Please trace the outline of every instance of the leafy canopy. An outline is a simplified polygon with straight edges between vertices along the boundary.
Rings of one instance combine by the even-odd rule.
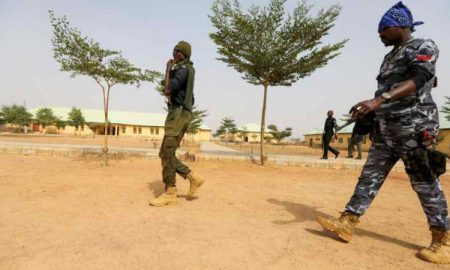
[[[278,130],[277,126],[272,124],[268,126],[269,132],[272,136],[278,143],[285,138],[290,137],[292,134],[292,128],[290,127],[288,127],[284,130]]]
[[[218,136],[222,135],[227,133],[236,134],[238,131],[237,127],[233,119],[225,117],[221,120],[221,124],[217,131],[215,135]]]
[[[73,127],[78,128],[79,126],[83,126],[85,123],[85,119],[81,111],[81,109],[77,109],[76,107],[73,107],[71,111],[68,114],[68,124]]]
[[[36,122],[44,127],[44,128],[51,125],[56,124],[56,123],[58,120],[58,119],[54,114],[52,109],[50,108],[40,108],[36,113],[35,118]]]
[[[441,113],[442,112],[447,115],[445,115],[445,116],[448,121],[450,121],[450,97],[444,97],[448,100],[444,103],[446,104],[442,107],[442,109]]]
[[[162,76],[158,72],[147,70],[143,71],[133,65],[126,59],[122,56],[120,51],[105,49],[101,48],[99,43],[82,35],[78,29],[70,26],[69,22],[65,16],[59,18],[55,16],[54,12],[50,10],[50,19],[53,30],[53,35],[52,40],[54,57],[61,65],[61,71],[71,72],[72,77],[79,75],[86,75],[92,77],[99,83],[106,83],[109,87],[118,84],[135,84],[139,86],[141,81],[149,81],[153,82],[155,78]]]
[[[277,86],[290,86],[298,80],[310,75],[314,70],[323,66],[331,59],[339,55],[338,49],[342,49],[347,40],[340,41],[334,44],[321,45],[321,38],[326,35],[333,26],[341,8],[337,5],[331,6],[328,10],[321,9],[315,17],[310,15],[311,6],[305,2],[298,3],[291,14],[286,14],[284,7],[286,0],[271,0],[267,7],[251,6],[246,14],[242,9],[238,0],[214,0],[212,7],[212,13],[209,17],[217,31],[210,34],[210,38],[218,45],[219,60],[225,62],[243,75],[243,79],[254,85]]]
[[[207,112],[207,110],[201,110],[194,106],[192,110],[192,117],[188,127],[186,133],[191,134],[196,134],[204,122],[204,118],[208,115]]]
[[[1,118],[3,122],[17,125],[24,126],[29,125],[32,121],[32,114],[28,112],[24,106],[18,105],[12,104],[14,105],[8,106],[3,105],[1,108],[0,113],[0,118]]]

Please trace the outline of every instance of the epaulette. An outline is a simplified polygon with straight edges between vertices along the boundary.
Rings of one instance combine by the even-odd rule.
[[[420,38],[414,38],[413,40],[408,43],[407,47],[411,47],[416,50],[420,48],[426,41],[428,39]]]

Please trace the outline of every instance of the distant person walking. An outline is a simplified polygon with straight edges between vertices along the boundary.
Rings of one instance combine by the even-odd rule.
[[[360,135],[357,131],[357,125],[355,125],[353,129],[352,135],[348,146],[348,158],[353,158],[354,146],[356,145],[358,153],[358,156],[355,158],[357,159],[361,159],[362,157],[362,147],[363,135]]]
[[[327,113],[327,118],[325,121],[324,127],[324,131],[322,136],[323,148],[323,155],[321,159],[328,159],[328,151],[330,151],[334,154],[336,159],[339,155],[339,151],[333,147],[329,145],[333,137],[337,140],[337,124],[336,120],[333,116],[333,112],[334,111],[330,110]]]

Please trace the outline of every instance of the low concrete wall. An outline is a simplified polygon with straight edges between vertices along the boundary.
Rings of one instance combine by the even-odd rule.
[[[21,145],[3,142],[0,145],[0,153],[31,155],[47,155],[73,157],[91,155],[96,155],[100,156],[102,153],[101,147],[85,146],[81,147],[77,145],[72,146],[68,145],[59,145],[46,146],[29,143]],[[316,168],[337,169],[344,169],[361,170],[365,163],[365,160],[342,159],[336,159],[323,160],[313,157],[289,156],[272,156],[267,159],[266,164],[271,165],[296,166]],[[257,164],[259,163],[259,157],[242,154],[237,155],[233,154],[225,154],[221,155],[202,153],[195,154],[195,162],[210,161],[232,161],[251,162]],[[113,157],[118,156],[122,157],[127,156],[149,158],[159,158],[158,153],[159,151],[155,149],[135,148],[128,148],[110,147],[109,154]],[[404,167],[402,162],[397,162],[392,171],[405,172]],[[182,157],[186,154],[178,149],[177,156]],[[450,171],[447,171],[446,175],[450,175]],[[450,163],[447,163],[447,167],[450,168]]]

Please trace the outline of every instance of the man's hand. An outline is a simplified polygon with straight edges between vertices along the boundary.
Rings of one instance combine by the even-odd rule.
[[[169,77],[170,72],[175,63],[176,62],[172,59],[169,59],[166,65],[166,71],[164,83],[164,94],[167,98],[168,97],[170,96],[169,81],[170,80]]]
[[[170,97],[170,91],[169,91],[165,89],[164,92],[164,96],[169,97]]]
[[[352,118],[357,119],[363,118],[365,115],[371,112],[376,110],[382,105],[384,101],[382,97],[378,97],[373,99],[367,100],[360,102],[353,106],[349,112],[350,113]]]
[[[170,72],[170,71],[174,65],[175,63],[175,61],[173,59],[169,59],[166,65],[166,72]]]

